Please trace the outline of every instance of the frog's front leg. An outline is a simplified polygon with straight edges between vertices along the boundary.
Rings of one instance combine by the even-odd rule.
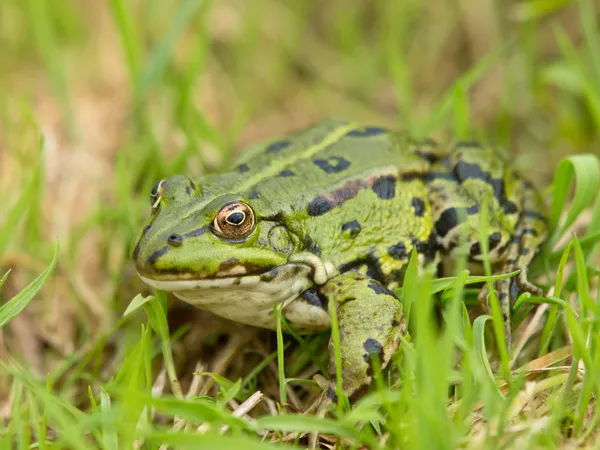
[[[376,357],[381,368],[385,368],[393,354],[398,348],[400,336],[405,333],[405,322],[402,312],[402,304],[392,292],[373,279],[359,272],[348,272],[333,278],[320,287],[319,292],[329,300],[329,308],[336,307],[342,363],[341,367],[343,392],[352,401],[365,392],[372,380],[374,361]],[[335,350],[332,338],[329,344],[329,385],[324,391],[318,402],[318,413],[322,414],[331,403],[336,400],[336,379]]]

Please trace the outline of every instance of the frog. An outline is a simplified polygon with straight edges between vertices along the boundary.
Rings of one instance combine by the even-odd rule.
[[[343,394],[352,401],[364,393],[372,383],[375,363],[384,370],[408,331],[399,292],[410,257],[416,258],[418,269],[436,276],[450,275],[458,257],[466,257],[473,272],[483,267],[482,241],[488,241],[488,257],[495,274],[517,274],[495,280],[494,285],[501,307],[507,341],[511,332],[511,308],[519,291],[542,295],[541,289],[528,281],[527,268],[547,236],[547,221],[540,193],[504,159],[496,148],[471,141],[438,142],[431,139],[414,139],[409,133],[337,118],[328,118],[280,137],[253,144],[241,153],[230,170],[192,178],[178,173],[157,182],[151,192],[151,214],[132,243],[132,261],[141,279],[151,287],[172,293],[179,299],[233,321],[275,331],[279,311],[289,329],[301,334],[315,334],[331,329],[334,311],[338,330]],[[322,390],[319,411],[338,400],[334,342],[329,340],[329,378]],[[481,236],[482,208],[486,208],[487,236]],[[479,297],[486,304],[489,293],[484,286]]]

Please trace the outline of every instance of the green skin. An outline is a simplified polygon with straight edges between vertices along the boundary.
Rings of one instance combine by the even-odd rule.
[[[284,139],[258,144],[245,151],[231,172],[201,177],[193,182],[180,174],[159,182],[152,193],[153,213],[133,243],[133,262],[142,279],[153,287],[173,292],[176,296],[201,308],[243,323],[275,329],[274,306],[281,305],[287,321],[297,332],[314,333],[330,328],[330,308],[336,307],[340,333],[344,393],[353,398],[371,383],[372,362],[376,356],[383,369],[398,346],[399,338],[405,331],[401,303],[389,289],[400,286],[410,254],[415,246],[421,269],[450,274],[457,255],[459,239],[467,238],[469,266],[475,270],[481,267],[480,232],[480,212],[484,204],[488,206],[489,255],[496,274],[520,270],[518,276],[496,282],[507,331],[510,340],[510,310],[516,288],[540,295],[542,291],[527,282],[526,269],[547,232],[542,203],[530,184],[517,175],[492,149],[465,142],[441,147],[432,141],[416,142],[404,134],[330,118]],[[243,236],[224,234],[214,222],[222,209],[241,203],[247,206],[242,226],[250,226]],[[330,385],[320,400],[322,408],[335,398],[335,368],[330,344]],[[485,302],[488,293],[483,289],[480,298]]]

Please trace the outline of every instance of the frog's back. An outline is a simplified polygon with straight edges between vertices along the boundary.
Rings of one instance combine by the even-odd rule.
[[[408,143],[408,138],[403,134],[376,127],[369,127],[339,119],[326,119],[313,126],[280,139],[254,145],[241,154],[233,170],[236,174],[231,190],[246,196],[251,200],[266,202],[262,207],[269,209],[269,204],[276,204],[278,209],[290,204],[290,210],[297,210],[302,206],[307,206],[317,196],[338,188],[351,180],[364,180],[382,174],[403,174],[407,177],[426,173],[430,165],[429,161],[418,154]]]

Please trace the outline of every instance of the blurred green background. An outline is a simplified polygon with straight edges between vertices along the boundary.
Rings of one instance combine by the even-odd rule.
[[[62,249],[58,268],[36,300],[1,332],[0,357],[12,355],[32,366],[37,373],[52,372],[74,354],[81,358],[109,343],[118,354],[120,334],[113,334],[125,305],[143,288],[131,270],[128,245],[149,209],[149,188],[162,176],[180,171],[190,176],[227,167],[244,145],[303,126],[326,116],[338,116],[396,128],[441,139],[473,137],[503,147],[515,164],[540,186],[548,185],[558,161],[568,154],[596,150],[600,120],[600,50],[596,26],[597,6],[592,0],[413,0],[379,1],[357,0],[252,0],[176,1],[138,0],[3,0],[0,5],[0,258],[2,271],[13,270],[0,295],[5,299],[20,291],[48,263],[57,237]],[[98,357],[94,373],[110,373],[110,364]],[[9,382],[0,378],[0,394],[8,396]]]

